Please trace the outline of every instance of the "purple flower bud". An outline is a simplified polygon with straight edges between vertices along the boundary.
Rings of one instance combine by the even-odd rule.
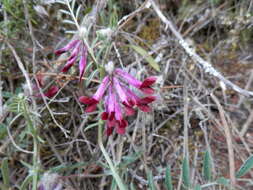
[[[56,51],[55,50],[55,54],[59,55],[68,51],[71,53],[70,57],[69,57],[67,62],[62,69],[61,72],[67,72],[75,63],[79,57],[80,55],[79,66],[79,81],[81,81],[81,77],[82,79],[86,67],[87,59],[87,48],[84,43],[81,40],[77,39],[79,40],[74,40],[72,41],[64,47]]]
[[[87,59],[87,48],[85,47],[83,47],[82,53],[79,63],[79,81],[81,81],[81,77],[82,78],[86,67]]]
[[[66,52],[75,47],[80,40],[74,40],[69,43],[64,47],[55,51],[56,56],[57,55],[61,55],[61,54]]]

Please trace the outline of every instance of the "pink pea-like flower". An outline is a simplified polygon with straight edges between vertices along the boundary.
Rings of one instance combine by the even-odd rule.
[[[91,112],[95,111],[98,103],[103,99],[104,103],[105,111],[102,113],[101,118],[102,120],[106,120],[106,133],[108,136],[112,134],[114,128],[118,134],[124,134],[126,128],[128,124],[124,117],[125,116],[130,116],[135,114],[135,109],[136,107],[145,112],[151,111],[149,104],[155,101],[156,97],[151,95],[154,93],[154,89],[150,86],[156,82],[156,77],[150,77],[146,78],[143,82],[138,80],[134,77],[121,69],[113,69],[102,81],[96,92],[92,97],[82,96],[79,99],[80,102],[87,105],[85,112]],[[128,87],[128,84],[140,90],[145,94],[149,95],[143,98],[140,97]]]
[[[79,82],[83,76],[86,67],[87,59],[87,48],[82,40],[74,40],[70,42],[67,45],[62,48],[55,51],[56,56],[57,55],[60,55],[66,52],[70,52],[70,55],[68,59],[66,64],[64,66],[61,71],[63,72],[67,72],[75,63],[79,57],[80,55],[79,66]]]

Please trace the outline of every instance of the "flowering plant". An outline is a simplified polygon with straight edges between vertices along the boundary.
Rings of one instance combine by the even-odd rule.
[[[82,96],[79,99],[80,102],[87,105],[86,112],[91,112],[95,111],[97,104],[102,100],[104,100],[105,110],[101,115],[101,119],[106,121],[107,128],[106,129],[106,133],[108,136],[112,134],[114,127],[118,134],[124,134],[126,128],[128,124],[124,117],[125,115],[130,116],[135,114],[134,106],[145,112],[149,112],[151,109],[149,105],[152,102],[156,99],[152,94],[154,93],[154,89],[150,86],[156,82],[156,77],[148,77],[142,82],[138,80],[124,70],[118,68],[114,69],[113,63],[109,62],[107,66],[108,75],[104,77],[101,83],[96,92],[92,97]],[[136,94],[133,90],[131,90],[127,84],[128,84],[140,90],[145,94],[148,94],[148,96],[142,98]]]

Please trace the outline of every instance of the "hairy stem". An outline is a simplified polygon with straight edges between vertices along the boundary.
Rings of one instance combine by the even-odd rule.
[[[103,123],[100,119],[99,123],[98,136],[98,143],[101,150],[108,164],[114,178],[120,190],[126,190],[126,188],[117,172],[115,167],[113,163],[105,149],[102,141],[103,131],[102,133],[103,129]]]
[[[24,116],[26,119],[28,123],[28,127],[33,137],[33,175],[32,186],[32,190],[37,190],[38,179],[39,173],[39,167],[40,169],[39,162],[39,144],[37,136],[37,130],[36,126],[33,125],[33,122],[30,116],[29,117],[29,113],[26,102],[25,101],[24,110]]]

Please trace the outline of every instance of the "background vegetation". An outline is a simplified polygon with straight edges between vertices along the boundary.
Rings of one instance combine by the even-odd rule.
[[[152,106],[152,112],[146,113],[139,111],[137,115],[128,119],[129,124],[126,135],[103,136],[103,144],[119,175],[127,189],[179,189],[238,189],[249,190],[253,188],[252,157],[253,137],[252,122],[253,118],[252,101],[253,59],[252,51],[253,29],[253,2],[249,0],[165,0],[153,1],[131,0],[111,0],[105,1],[83,0],[69,1],[70,8],[63,0],[1,0],[0,15],[0,161],[1,168],[0,177],[0,189],[36,189],[37,184],[48,184],[46,190],[56,189],[49,184],[62,184],[62,189],[75,190],[115,189],[119,188],[98,143],[98,113],[86,114],[78,100],[80,95],[92,95],[104,73],[102,66],[111,60],[119,67],[123,66],[139,79],[154,75],[159,77],[155,86],[157,99]],[[75,64],[67,74],[60,71],[67,59],[63,56],[55,57],[54,51],[65,45],[75,34],[76,28],[71,11],[79,24],[89,29],[87,39],[90,49],[87,68],[81,84],[78,80],[78,68]],[[37,76],[42,76],[44,84],[39,93],[45,92],[53,84],[61,88],[53,98],[31,96],[31,87],[37,84]],[[200,56],[225,78],[232,82],[230,86],[194,59],[195,54]],[[166,20],[172,23],[174,28],[183,38],[185,42],[180,41]],[[101,35],[101,30],[111,28],[114,32],[107,36]],[[185,43],[189,46],[193,56],[185,49]],[[230,88],[236,85],[247,91]],[[165,21],[159,12],[165,16]]]

